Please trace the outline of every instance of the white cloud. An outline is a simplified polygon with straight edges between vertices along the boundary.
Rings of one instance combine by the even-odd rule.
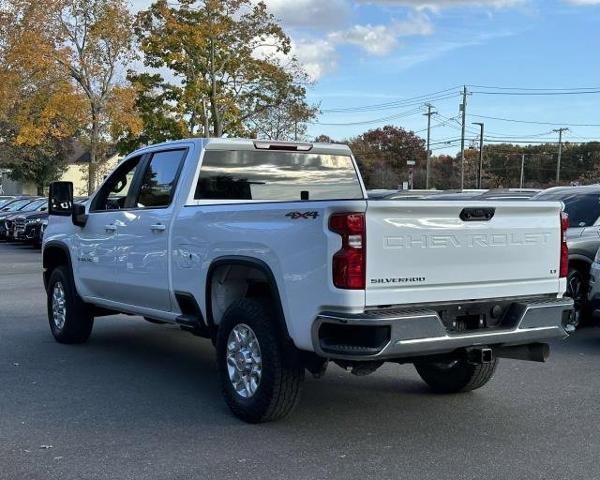
[[[337,54],[335,44],[327,39],[306,39],[299,41],[294,41],[292,38],[290,55],[296,57],[300,62],[311,81],[315,81],[321,78],[322,76],[335,70],[337,66]],[[254,51],[253,54],[256,58],[272,58],[285,65],[290,57],[284,54],[271,45],[266,45]]]
[[[266,4],[270,12],[286,26],[297,27],[307,27],[323,29],[329,29],[337,27],[347,21],[350,16],[351,10],[349,0],[263,0]]]
[[[401,21],[394,21],[388,25],[355,25],[349,29],[332,33],[328,36],[332,42],[340,44],[350,44],[358,46],[367,52],[374,55],[381,56],[386,55],[394,51],[398,46],[398,39],[401,37],[429,35],[433,33],[433,27],[428,17],[425,14],[411,15],[407,20]]]
[[[311,41],[301,41],[292,45],[292,52],[300,61],[311,80],[316,81],[324,75],[335,70],[337,66],[337,52],[334,44],[326,39]]]
[[[356,45],[368,52],[374,55],[386,55],[393,51],[397,44],[397,38],[388,26],[382,25],[356,25],[347,30],[333,33],[328,37],[335,43],[348,44]]]
[[[568,3],[575,5],[600,5],[600,0],[565,0],[567,4]]]

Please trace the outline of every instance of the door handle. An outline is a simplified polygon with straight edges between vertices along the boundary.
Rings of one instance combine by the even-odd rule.
[[[117,230],[117,226],[113,224],[108,224],[104,226],[106,232],[116,232]]]
[[[164,231],[166,230],[166,226],[164,224],[158,223],[159,224],[154,224],[150,227],[152,231]]]

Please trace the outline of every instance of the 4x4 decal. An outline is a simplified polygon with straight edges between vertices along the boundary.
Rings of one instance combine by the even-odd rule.
[[[316,211],[313,211],[309,212],[289,212],[284,216],[289,217],[294,220],[301,219],[316,219],[319,217],[319,213]]]

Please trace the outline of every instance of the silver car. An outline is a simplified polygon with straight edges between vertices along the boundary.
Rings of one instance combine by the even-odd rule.
[[[567,240],[569,251],[569,272],[567,282],[567,294],[575,300],[576,316],[579,322],[587,322],[591,320],[592,307],[588,300],[588,291],[593,281],[591,269],[598,250],[600,246],[600,185],[592,185],[590,186],[564,187],[556,187],[545,190],[531,199],[534,200],[557,200],[563,202],[565,211],[569,216],[569,228],[567,234]],[[597,271],[595,278],[600,280],[600,275]]]
[[[600,308],[600,247],[596,254],[593,262],[590,268],[589,283],[588,301],[590,309],[592,313]]]

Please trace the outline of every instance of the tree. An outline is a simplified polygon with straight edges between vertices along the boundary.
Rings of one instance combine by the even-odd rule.
[[[144,130],[139,137],[130,134],[124,141],[129,144],[187,136],[219,137],[226,133],[230,135],[254,134],[266,137],[288,137],[295,127],[314,115],[315,111],[305,103],[304,75],[297,61],[290,54],[290,40],[268,12],[264,3],[250,0],[180,0],[176,6],[164,0],[159,0],[138,15],[135,29],[147,67],[169,70],[176,81],[167,81],[158,73],[130,73],[129,78],[138,91],[137,106],[144,121]]]
[[[118,148],[121,153],[127,153],[142,145],[146,145],[189,136],[185,120],[177,112],[178,105],[180,105],[181,89],[164,83],[161,76],[157,74],[144,73],[136,74],[131,73],[130,78],[135,94],[134,107],[138,113],[141,124],[137,132],[127,128],[123,129],[118,136]]]
[[[0,110],[0,165],[11,170],[10,176],[16,180],[36,183],[38,194],[43,194],[48,183],[58,178],[64,169],[66,158],[71,147],[72,137],[77,135],[84,118],[81,113],[84,107],[83,98],[74,88],[65,72],[46,56],[43,48],[32,49],[35,39],[28,28],[29,18],[21,5],[6,3],[0,9]],[[28,61],[22,61],[28,55]]]
[[[307,128],[306,122],[315,117],[318,111],[318,107],[309,105],[305,103],[306,90],[302,85],[291,84],[280,93],[281,99],[278,99],[275,106],[258,111],[255,116],[250,116],[248,124],[254,136],[271,140],[300,140],[306,136]]]
[[[460,173],[455,166],[459,165],[460,159],[457,164],[457,158],[447,155],[440,155],[431,158],[431,176],[430,181],[432,188],[439,189],[439,190],[460,188]]]
[[[416,168],[422,167],[426,158],[425,141],[411,132],[399,127],[389,125],[384,127],[368,131],[349,141],[350,146],[356,158],[364,180],[368,188],[385,188],[396,189],[403,181],[408,179],[408,168],[406,162],[410,160],[417,162]]]
[[[115,105],[123,91],[117,90],[117,71],[132,59],[132,17],[128,10],[126,0],[47,0],[43,2],[36,0],[5,0],[11,10],[13,21],[17,27],[11,42],[22,63],[32,70],[52,63],[61,69],[74,83],[86,101],[84,131],[89,143],[90,153],[88,188],[89,192],[93,191],[96,183],[95,172],[97,161],[110,133],[110,112],[115,112],[119,107]],[[127,128],[135,130],[136,125],[133,121]]]
[[[35,146],[27,146],[3,145],[0,149],[0,164],[10,170],[9,176],[14,180],[25,182],[31,182],[36,185],[37,195],[44,195],[50,182],[57,180],[66,169],[66,159],[72,150],[72,142],[68,140],[51,139]]]
[[[321,134],[316,137],[315,136],[314,142],[319,143],[337,143],[337,142],[327,135],[323,134]]]

